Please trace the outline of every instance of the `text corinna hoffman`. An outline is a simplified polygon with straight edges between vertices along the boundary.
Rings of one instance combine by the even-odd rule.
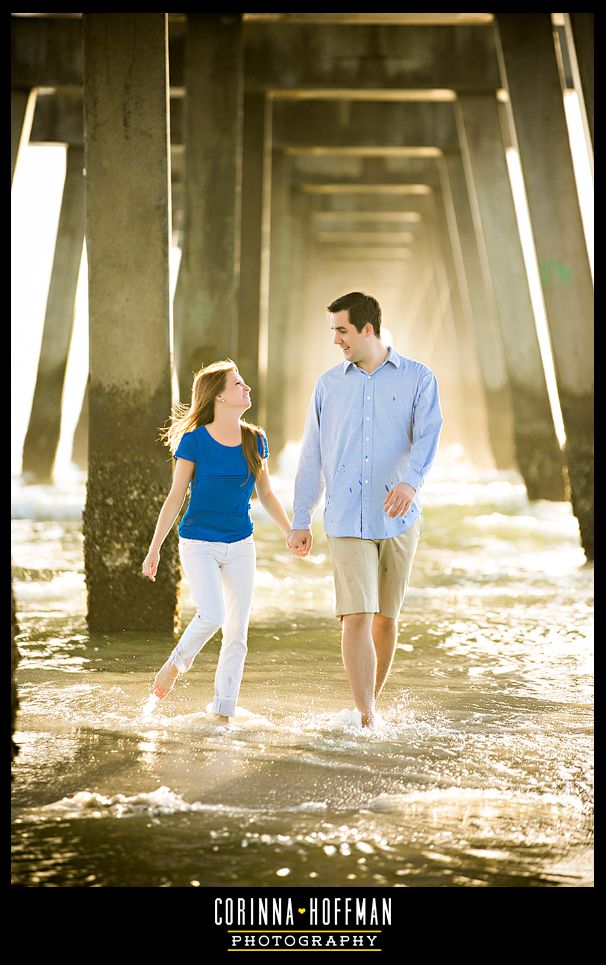
[[[264,898],[260,897],[242,898],[215,898],[214,916],[216,925],[237,926],[246,928],[286,926],[304,930],[318,926],[333,927],[354,926],[358,928],[391,925],[391,898],[354,898],[350,897],[320,898],[305,898],[297,907],[289,897]]]

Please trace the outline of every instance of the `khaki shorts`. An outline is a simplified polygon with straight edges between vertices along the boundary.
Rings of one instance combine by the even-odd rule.
[[[354,613],[378,613],[395,620],[400,612],[409,582],[413,561],[423,526],[423,519],[421,515],[401,536],[377,540],[352,537],[327,537],[334,574],[336,597],[336,616],[340,618],[344,615]]]

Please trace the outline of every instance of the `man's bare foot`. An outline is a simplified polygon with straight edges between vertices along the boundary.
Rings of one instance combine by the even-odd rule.
[[[158,672],[154,680],[152,687],[152,693],[162,700],[171,691],[180,672],[170,657]]]
[[[362,727],[365,727],[369,729],[374,729],[375,723],[375,719],[374,710],[366,713],[361,712],[361,721]]]
[[[214,714],[215,718],[222,723],[229,723],[229,717],[227,716],[222,715],[218,714]]]

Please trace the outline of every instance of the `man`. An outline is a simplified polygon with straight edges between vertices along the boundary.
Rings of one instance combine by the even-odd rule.
[[[295,481],[293,527],[286,540],[293,554],[307,557],[312,547],[311,519],[321,497],[324,482],[326,489],[324,524],[334,571],[337,616],[342,620],[342,658],[363,727],[374,727],[375,702],[389,674],[396,647],[398,617],[408,585],[412,564],[422,527],[422,512],[417,496],[435,456],[442,423],[437,384],[434,374],[424,365],[400,355],[381,341],[381,309],[375,297],[356,291],[338,298],[327,307],[335,344],[342,350],[345,360],[318,378],[309,408]]]

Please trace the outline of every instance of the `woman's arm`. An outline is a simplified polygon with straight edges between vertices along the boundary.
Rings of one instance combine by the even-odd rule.
[[[280,501],[272,489],[268,469],[268,459],[262,460],[262,471],[256,482],[256,489],[259,500],[272,519],[283,533],[286,537],[291,528],[291,523]]]
[[[158,567],[161,546],[172,527],[183,503],[195,466],[195,462],[178,457],[176,464],[172,485],[161,509],[148,553],[142,565],[142,574],[152,581],[155,581]]]

